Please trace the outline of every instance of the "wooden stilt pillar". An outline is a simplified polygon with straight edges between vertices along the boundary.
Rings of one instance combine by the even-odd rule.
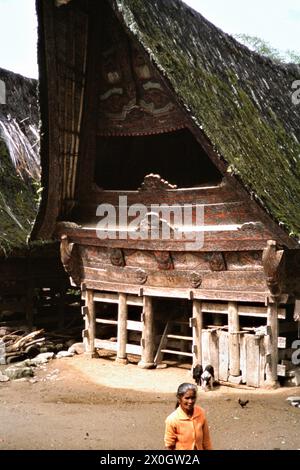
[[[117,338],[117,354],[116,361],[123,364],[128,364],[126,351],[127,337],[127,322],[128,314],[127,299],[127,295],[123,293],[119,293],[118,314]]]
[[[203,320],[202,305],[200,300],[194,300],[193,303],[192,319],[193,343],[192,349],[193,353],[193,367],[198,364],[202,364],[202,330]]]
[[[143,314],[142,312],[143,327],[141,343],[142,354],[141,355],[141,360],[138,364],[139,367],[144,368],[153,368],[155,364],[154,363],[154,336],[153,313],[153,307],[152,298],[148,296],[144,296],[143,301]]]
[[[95,308],[93,294],[93,290],[87,289],[85,293],[85,307],[83,307],[84,316],[85,320],[85,329],[83,333],[84,339],[85,351],[85,355],[91,357],[97,357],[95,350]]]
[[[238,307],[236,302],[228,302],[228,320],[229,342],[229,369],[230,375],[235,376],[240,376],[240,354],[239,335],[238,330],[239,332],[239,324]]]
[[[277,380],[278,378],[277,374],[278,354],[278,303],[269,303],[267,311],[267,324],[269,332],[267,339],[267,346],[268,344],[266,363],[266,381],[265,385],[269,387],[276,387],[278,384]]]

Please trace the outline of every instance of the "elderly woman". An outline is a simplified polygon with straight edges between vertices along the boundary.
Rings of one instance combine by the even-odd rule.
[[[164,439],[166,449],[173,450],[211,450],[212,448],[207,421],[203,409],[195,404],[197,396],[197,386],[190,383],[183,383],[178,388],[176,409],[167,417],[166,422],[165,435]]]

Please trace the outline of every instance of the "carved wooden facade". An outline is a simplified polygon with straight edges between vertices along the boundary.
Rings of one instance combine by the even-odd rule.
[[[44,203],[35,227],[35,236],[45,237],[50,233],[61,239],[61,256],[63,265],[75,284],[82,287],[86,305],[84,309],[86,324],[84,335],[87,352],[93,355],[96,347],[107,347],[117,351],[117,359],[124,362],[128,353],[139,354],[142,367],[153,367],[161,356],[160,343],[164,338],[163,327],[175,319],[187,320],[190,316],[191,344],[184,350],[177,350],[192,357],[193,363],[212,363],[220,380],[259,386],[277,382],[277,356],[278,318],[285,319],[287,302],[297,294],[289,267],[295,260],[295,243],[249,194],[239,180],[227,173],[227,163],[220,158],[210,141],[174,91],[165,75],[152,61],[147,50],[136,39],[110,2],[93,2],[86,0],[73,0],[57,8],[49,1],[39,2],[39,17],[45,28],[40,46],[47,68],[56,72],[40,78],[48,90],[49,100],[59,88],[59,96],[48,116],[49,140],[42,142],[42,152],[48,155],[49,169],[45,186],[48,190],[48,202]],[[98,323],[116,324],[118,343],[95,340],[97,319],[96,302],[117,303],[118,314],[115,320],[98,318]],[[178,299],[165,314],[158,315],[156,309],[162,299]],[[130,344],[128,330],[140,331],[141,344]],[[131,306],[142,311],[141,321],[130,320],[128,314]],[[266,335],[253,334],[262,321],[267,323]],[[109,214],[114,220],[114,225],[108,233],[105,223]],[[188,228],[178,214],[184,214],[191,216]],[[58,52],[53,45],[55,40],[61,46]],[[163,212],[166,207],[174,208],[173,212]],[[140,206],[145,212],[136,214]]]

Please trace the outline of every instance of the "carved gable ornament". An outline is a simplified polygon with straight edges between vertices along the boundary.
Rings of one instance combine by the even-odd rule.
[[[177,185],[174,184],[174,185],[163,179],[159,174],[155,174],[151,173],[151,174],[144,176],[144,180],[139,189],[145,191],[162,190],[173,189],[177,189]]]
[[[276,241],[272,240],[268,240],[267,246],[263,251],[262,259],[264,272],[266,277],[266,282],[271,294],[275,299],[280,297],[282,290],[283,273],[284,265],[284,250],[278,249],[277,246]]]

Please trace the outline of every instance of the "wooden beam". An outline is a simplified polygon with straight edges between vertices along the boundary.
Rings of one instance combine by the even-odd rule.
[[[118,294],[102,292],[95,292],[94,295],[94,301],[97,302],[114,303],[118,304],[119,302],[119,298]],[[127,305],[130,305],[143,306],[143,302],[142,299],[136,296],[132,295],[127,295]]]
[[[129,320],[127,320],[127,330],[137,331],[141,331],[143,330],[143,326],[142,322],[135,321]]]
[[[117,351],[118,349],[118,344],[115,342],[110,341],[106,340],[97,339],[96,342],[96,348],[102,349],[110,351]],[[126,353],[129,354],[141,355],[141,346],[137,345],[130,344],[126,344]]]
[[[255,307],[243,305],[238,304],[238,316],[247,316],[267,318],[268,313],[268,309],[264,306],[260,307]],[[224,303],[220,304],[208,302],[202,302],[202,312],[205,313],[228,314],[228,305]],[[278,308],[278,319],[286,319],[286,312],[285,308]]]
[[[230,301],[249,302],[258,302],[264,305],[268,291],[255,292],[251,291],[233,290],[203,289],[199,288],[193,290],[185,288],[156,287],[144,286],[143,288],[135,284],[132,284],[114,281],[100,280],[95,279],[94,277],[96,270],[89,271],[89,268],[85,268],[85,283],[88,288],[100,291],[122,292],[136,296],[142,297],[144,295],[156,297],[175,298],[179,298],[190,299],[190,294],[192,291],[193,299],[212,301],[220,300],[226,302]],[[252,315],[265,317],[267,315]],[[222,313],[227,313],[227,311]]]
[[[96,319],[95,320],[96,323],[104,324],[117,325],[118,323],[118,321],[117,320],[113,320],[103,319],[98,318]]]

